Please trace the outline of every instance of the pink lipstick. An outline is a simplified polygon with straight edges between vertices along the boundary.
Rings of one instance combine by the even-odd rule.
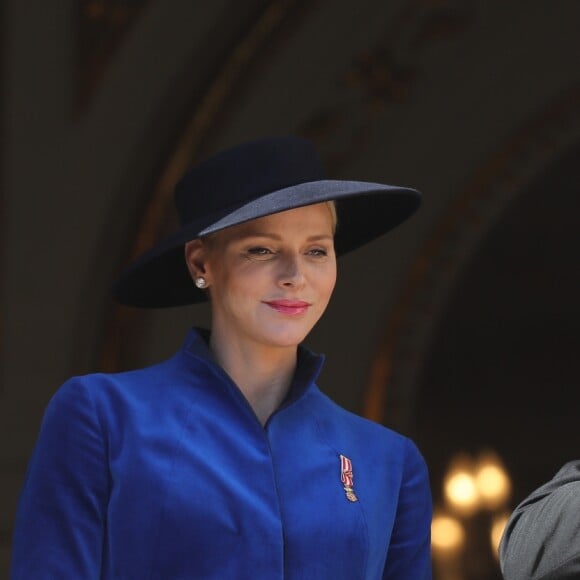
[[[310,305],[310,303],[300,300],[293,300],[283,299],[281,300],[266,301],[265,303],[273,309],[282,314],[291,315],[298,315],[303,313],[307,310]]]

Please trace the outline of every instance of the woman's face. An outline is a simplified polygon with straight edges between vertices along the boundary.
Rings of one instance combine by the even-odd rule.
[[[211,297],[213,331],[232,340],[250,341],[266,346],[282,347],[295,346],[303,340],[326,309],[336,281],[336,262],[333,239],[333,220],[328,204],[321,203],[278,213],[225,229],[204,240],[194,240],[186,245],[186,255],[191,274],[205,276]]]

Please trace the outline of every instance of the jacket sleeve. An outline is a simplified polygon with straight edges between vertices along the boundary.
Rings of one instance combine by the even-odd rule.
[[[90,394],[79,379],[71,379],[56,393],[47,407],[36,446],[28,467],[18,506],[14,535],[11,568],[11,580],[85,579],[100,578],[108,487],[105,444]]]
[[[508,522],[500,544],[500,563],[505,580],[560,580],[580,578],[580,460],[565,464],[553,479],[534,491],[515,509]]]
[[[431,558],[430,543],[432,511],[432,504],[427,467],[422,456],[414,444],[410,440],[406,440],[404,465],[402,482],[398,500],[396,517],[387,557],[387,561],[383,575],[383,580],[431,580]]]

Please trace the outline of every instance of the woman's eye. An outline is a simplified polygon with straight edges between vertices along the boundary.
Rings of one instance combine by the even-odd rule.
[[[268,248],[260,247],[253,247],[255,248],[250,248],[248,251],[249,254],[256,255],[267,255],[272,253]]]
[[[268,248],[264,247],[252,247],[247,250],[247,256],[252,259],[269,259],[274,256],[274,252]]]
[[[316,248],[309,250],[309,254],[316,257],[324,257],[328,255],[328,253],[326,249],[322,248]]]

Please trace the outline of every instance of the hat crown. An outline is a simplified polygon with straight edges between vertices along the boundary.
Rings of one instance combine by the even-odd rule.
[[[332,200],[336,201],[340,226],[335,236],[335,251],[338,256],[357,248],[395,227],[413,213],[420,204],[420,193],[410,188],[361,181],[327,180],[313,143],[298,137],[275,137],[247,143],[210,157],[187,172],[175,187],[175,202],[182,225],[179,229],[146,252],[122,272],[114,287],[115,297],[123,304],[145,307],[161,307],[191,304],[207,299],[207,295],[194,285],[184,259],[184,244],[192,240],[248,221],[295,208]]]
[[[205,216],[211,221],[214,215],[226,209],[239,207],[266,194],[299,184],[324,179],[325,175],[321,162],[316,150],[310,141],[297,137],[274,137],[246,143],[229,149],[211,157],[190,169],[177,184],[175,190],[175,203],[182,225]]]

